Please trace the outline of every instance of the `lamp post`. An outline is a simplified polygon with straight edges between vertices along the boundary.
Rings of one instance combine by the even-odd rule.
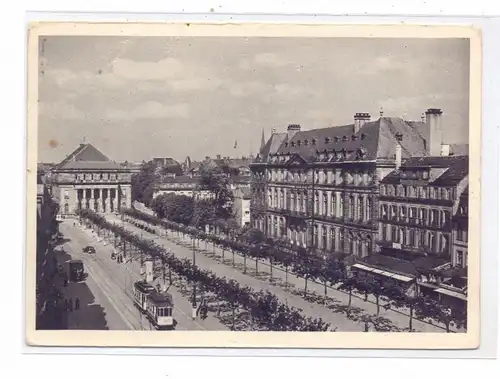
[[[196,293],[197,288],[196,284],[196,280],[197,279],[193,278],[193,284],[192,282],[193,288],[192,310],[192,319],[196,319],[197,312]],[[193,255],[192,259],[193,261],[193,267],[197,266],[196,265],[196,261],[195,240],[195,234],[193,234],[192,243],[192,249]],[[197,186],[195,185],[193,189],[193,216],[195,216],[196,204],[196,196]],[[196,230],[196,228],[197,222],[195,220],[194,226]]]

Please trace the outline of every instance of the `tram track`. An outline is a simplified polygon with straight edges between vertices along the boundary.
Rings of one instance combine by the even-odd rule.
[[[132,304],[132,306],[128,305],[128,301],[123,301],[124,305],[133,316],[134,320],[136,321],[135,330],[142,330],[142,322],[140,317],[147,322],[150,330],[156,330],[146,317],[134,306],[133,295],[131,291],[133,282],[142,279],[141,275],[124,264],[119,264],[110,258],[99,256],[99,249],[96,254],[90,255],[79,252],[79,256],[86,263],[94,262],[100,269],[101,271],[111,273],[109,277],[104,275],[100,275],[101,282],[114,282],[114,289],[111,289],[111,295],[106,295],[110,298],[118,294],[122,299],[128,299]],[[111,254],[113,248],[111,243],[104,245],[104,240],[98,241],[96,236],[89,233],[85,230],[79,228],[75,228],[75,232],[80,234],[80,238],[86,241],[78,241],[82,246],[96,242],[98,243]],[[183,322],[177,324],[184,325],[192,324],[199,330],[206,330],[204,327],[194,320],[187,314],[174,304],[174,309],[177,314],[181,316]],[[124,276],[128,274],[129,280]]]

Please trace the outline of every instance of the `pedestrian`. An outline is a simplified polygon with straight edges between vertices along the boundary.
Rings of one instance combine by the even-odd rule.
[[[363,331],[368,332],[369,332],[369,327],[367,322],[365,322],[365,326],[364,328],[365,330]]]
[[[70,312],[73,311],[73,304],[72,299],[71,297],[68,301],[69,310]]]
[[[69,310],[68,299],[64,299],[64,311],[68,311]]]
[[[75,310],[79,310],[80,308],[80,299],[77,297],[75,300]]]
[[[205,301],[202,306],[201,317],[202,320],[205,320],[207,318],[208,312],[208,305]]]

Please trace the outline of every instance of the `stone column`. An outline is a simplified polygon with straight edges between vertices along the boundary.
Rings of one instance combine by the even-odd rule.
[[[113,201],[113,208],[115,212],[119,209],[119,189],[120,188],[116,187],[114,189],[114,197],[110,200]]]
[[[340,201],[341,195],[341,193],[337,191],[336,193],[335,191],[336,201],[336,208],[335,213],[336,211],[336,217],[341,217],[343,214],[340,209],[341,205],[341,199]]]
[[[106,209],[106,213],[110,213],[111,209],[111,190],[110,188],[106,188],[107,197],[106,197],[105,201]]]
[[[94,188],[91,188],[90,190],[89,207],[93,212],[94,210],[94,203],[95,199],[94,198]]]

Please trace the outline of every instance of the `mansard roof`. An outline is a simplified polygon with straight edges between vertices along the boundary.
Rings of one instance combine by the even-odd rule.
[[[434,156],[432,157],[413,157],[403,162],[400,170],[394,170],[383,179],[380,183],[389,184],[399,184],[401,180],[407,179],[405,172],[405,169],[411,170],[416,169],[445,169],[438,177],[428,183],[431,185],[445,187],[458,185],[468,174],[468,156]]]
[[[56,170],[98,170],[119,169],[123,168],[120,164],[110,160],[109,158],[91,144],[79,144],[81,145],[56,166]]]
[[[383,160],[393,160],[395,156],[396,144],[396,135],[401,134],[402,158],[408,158],[414,156],[426,156],[427,154],[424,138],[419,133],[414,122],[407,122],[400,118],[382,117],[375,121],[367,122],[355,133],[354,124],[299,131],[289,138],[287,133],[280,133],[279,138],[279,146],[274,153],[271,148],[274,142],[275,147],[277,142],[270,139],[260,154],[263,159],[267,159],[267,156],[275,154],[282,155],[298,155],[308,162],[317,161],[320,154],[324,152],[329,153],[341,153],[336,157],[328,158],[322,161],[357,161],[361,159],[366,161]]]

